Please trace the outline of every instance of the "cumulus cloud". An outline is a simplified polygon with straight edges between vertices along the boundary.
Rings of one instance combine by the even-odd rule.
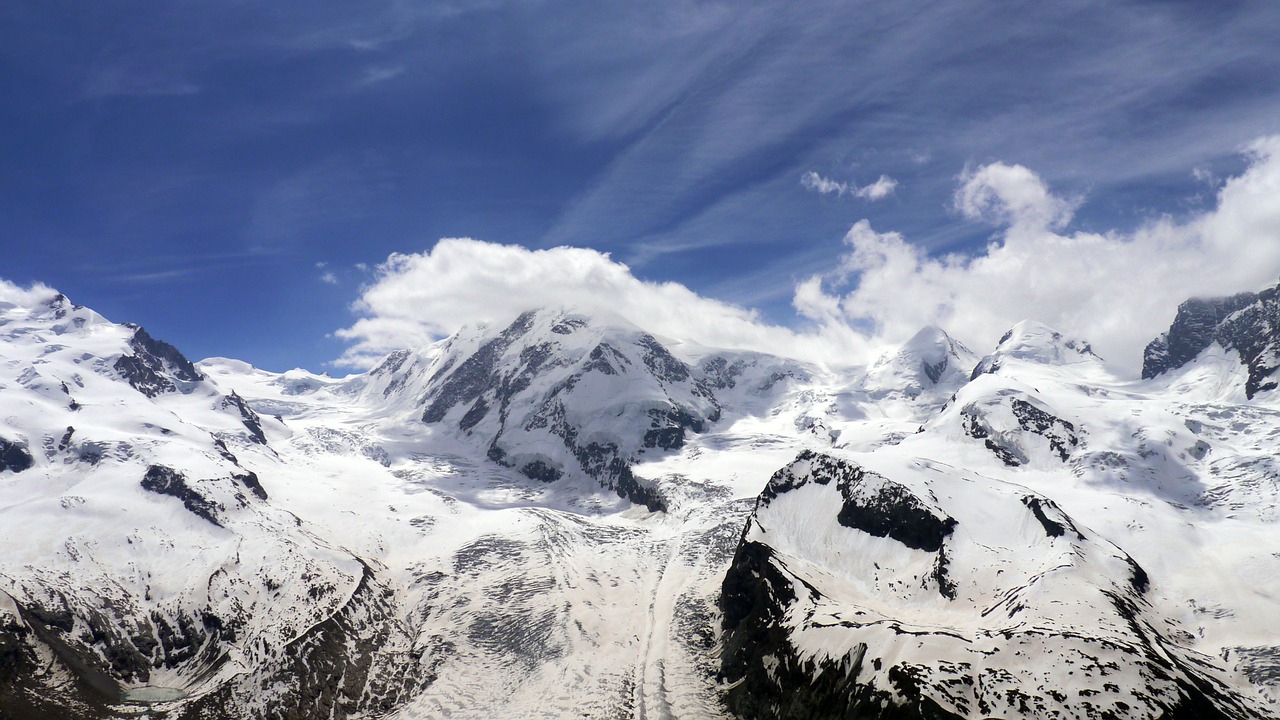
[[[354,309],[364,317],[335,334],[353,344],[336,364],[349,367],[367,367],[391,350],[422,345],[449,334],[468,322],[506,323],[527,309],[548,306],[571,307],[585,312],[621,315],[655,334],[716,347],[750,349],[833,362],[862,360],[868,341],[842,324],[801,332],[763,322],[756,312],[702,296],[679,284],[650,282],[637,278],[628,267],[593,249],[568,247],[539,250],[462,238],[448,238],[424,253],[394,254],[376,268],[373,282],[365,288]]]
[[[837,304],[840,318],[868,322],[885,342],[901,342],[927,323],[939,325],[976,349],[990,349],[1005,329],[1021,319],[1035,319],[1092,342],[1096,350],[1126,372],[1137,373],[1144,344],[1170,325],[1179,303],[1190,297],[1226,295],[1275,283],[1280,275],[1280,136],[1260,140],[1248,148],[1249,168],[1220,187],[1215,208],[1189,220],[1158,219],[1131,233],[1067,233],[1056,230],[1069,220],[1074,203],[1055,196],[1038,176],[1026,168],[995,163],[965,174],[955,198],[957,208],[968,217],[1000,224],[996,239],[975,256],[931,257],[895,232],[876,232],[866,220],[855,224],[844,239],[849,249],[838,272],[804,282],[796,292],[796,305],[803,313],[830,316]]]
[[[56,290],[41,283],[35,283],[25,288],[0,278],[0,305],[9,306],[22,306],[27,307],[32,306],[50,301],[58,294]]]
[[[886,175],[881,175],[875,182],[861,187],[848,183],[840,182],[824,177],[813,171],[808,171],[801,176],[801,185],[807,189],[823,194],[834,194],[838,196],[851,195],[871,201],[876,201],[884,198],[893,193],[898,185],[898,181]]]
[[[843,240],[847,247],[835,271],[806,278],[794,287],[793,307],[809,329],[799,330],[767,324],[753,311],[697,294],[681,284],[642,281],[626,266],[595,250],[567,247],[538,250],[466,239],[445,239],[424,253],[394,255],[377,268],[355,307],[363,317],[338,335],[353,344],[337,364],[366,367],[389,350],[426,344],[472,321],[506,322],[528,308],[553,305],[621,315],[656,334],[715,347],[749,349],[836,364],[864,363],[885,346],[904,341],[925,325],[939,325],[977,351],[990,351],[1005,330],[1022,319],[1038,320],[1088,341],[1117,367],[1136,376],[1145,344],[1168,326],[1182,300],[1262,288],[1280,279],[1280,138],[1262,139],[1247,148],[1248,168],[1240,175],[1221,182],[1214,208],[1189,219],[1160,218],[1132,232],[1089,233],[1064,231],[1078,202],[1057,196],[1039,176],[1023,166],[993,163],[963,173],[953,202],[967,218],[990,222],[998,228],[993,240],[975,254],[932,256],[899,233],[876,231],[866,219],[854,224]]]
[[[955,206],[966,218],[997,223],[1020,223],[1038,227],[1059,227],[1068,223],[1074,212],[1073,204],[1051,194],[1047,186],[1038,175],[1021,165],[1008,165],[996,162],[962,174],[961,185],[954,197]]]
[[[898,181],[886,175],[881,175],[874,183],[858,188],[853,193],[859,197],[869,200],[874,201],[882,199],[893,193],[898,185]]]

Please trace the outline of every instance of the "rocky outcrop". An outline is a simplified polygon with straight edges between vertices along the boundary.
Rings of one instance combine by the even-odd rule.
[[[1059,417],[1027,398],[1005,395],[968,403],[961,409],[962,427],[966,435],[980,441],[1007,466],[1016,467],[1031,463],[1037,453],[1037,446],[1043,448],[1045,442],[1050,455],[1065,463],[1080,443],[1079,432],[1075,424]]]
[[[229,395],[222,398],[221,403],[223,409],[229,409],[235,411],[248,432],[251,439],[257,444],[266,445],[267,441],[259,415],[233,390]]]
[[[29,469],[32,465],[34,460],[26,446],[20,443],[0,438],[0,472],[9,471],[16,473]]]
[[[226,707],[253,709],[244,716],[274,720],[305,720],[311,718],[345,719],[378,716],[391,710],[435,679],[419,665],[420,655],[408,652],[409,639],[396,621],[395,595],[366,564],[352,595],[333,614],[321,620],[273,654],[273,663],[255,670],[182,707],[177,717],[182,720],[225,716]]]
[[[190,486],[184,474],[166,466],[150,465],[141,483],[144,489],[154,493],[172,496],[180,500],[188,511],[221,528],[219,513],[225,509],[221,504],[206,497]]]
[[[1225,350],[1238,352],[1242,363],[1247,367],[1246,396],[1251,399],[1258,393],[1277,388],[1276,372],[1280,365],[1280,284],[1258,293],[1247,292],[1224,298],[1192,299],[1180,305],[1174,321],[1169,330],[1151,342],[1145,349],[1142,378],[1152,378],[1192,362],[1206,349],[1216,343]]]
[[[126,324],[135,331],[129,343],[132,354],[121,355],[113,366],[129,384],[148,397],[155,397],[161,394],[176,391],[178,387],[175,381],[196,382],[203,380],[205,376],[173,346],[150,336],[142,327]]]

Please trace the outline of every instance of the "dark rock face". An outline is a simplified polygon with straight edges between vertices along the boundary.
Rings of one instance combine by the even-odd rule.
[[[562,474],[558,469],[545,462],[536,460],[525,464],[520,470],[525,476],[542,482],[553,482],[562,478]]]
[[[169,616],[154,611],[140,621],[130,621],[120,608],[69,608],[64,605],[50,608],[18,606],[22,622],[14,622],[0,613],[0,718],[7,720],[45,720],[52,717],[73,720],[111,720],[137,715],[119,708],[120,682],[147,682],[153,669],[181,667],[202,676],[215,672],[227,659],[227,644],[236,642],[236,620],[220,617],[207,611]],[[270,664],[265,664],[164,716],[179,720],[199,720],[204,718],[247,717],[293,720],[382,716],[435,680],[431,665],[419,664],[419,656],[411,654],[401,627],[397,624],[394,594],[367,568],[350,598],[333,614],[294,639]],[[67,673],[50,674],[35,650],[42,644]],[[268,687],[270,699],[258,703]],[[85,628],[83,633],[70,634],[74,627]],[[131,628],[131,635],[121,634],[121,628]],[[250,716],[244,708],[256,708]]]
[[[187,510],[215,525],[222,527],[217,514],[225,509],[221,505],[206,498],[190,486],[185,475],[171,468],[159,465],[152,465],[148,469],[141,483],[142,487],[151,492],[172,496],[180,499]]]
[[[1036,433],[1047,439],[1051,447],[1065,463],[1068,459],[1069,451],[1079,445],[1073,424],[1037,408],[1025,400],[1015,398],[1010,402],[1013,412],[1022,430]]]
[[[1085,540],[1083,536],[1070,519],[1053,501],[1046,498],[1027,495],[1023,497],[1022,501],[1045,530],[1047,537],[1063,537],[1069,530],[1077,540]]]
[[[1244,293],[1224,298],[1188,300],[1181,305],[1170,329],[1147,346],[1144,353],[1143,378],[1153,378],[1165,372],[1184,366],[1215,342],[1227,350],[1236,350],[1247,367],[1246,396],[1252,398],[1259,392],[1277,388],[1277,380],[1273,377],[1280,366],[1280,284],[1258,293]]]
[[[840,488],[846,502],[837,517],[841,525],[861,530],[875,536],[891,538],[911,548],[936,553],[957,524],[954,519],[928,509],[905,487],[887,482],[864,497],[857,497],[855,485],[842,482]]]
[[[0,438],[0,472],[7,470],[17,473],[28,469],[32,466],[34,459],[26,447],[19,443]]]
[[[921,366],[926,376],[931,382],[936,384],[941,378],[943,374],[949,366],[949,358],[945,356],[935,363],[931,363],[926,360],[922,361]]]
[[[390,397],[401,389],[409,379],[401,371],[412,356],[409,350],[400,350],[392,353],[377,367],[370,371],[370,376],[392,376],[392,380],[383,391],[383,397]]]
[[[536,314],[528,312],[519,317],[497,337],[486,342],[455,369],[448,366],[442,367],[436,377],[446,376],[443,383],[432,394],[422,417],[423,422],[434,423],[441,421],[450,409],[459,404],[473,404],[492,384],[500,358],[516,339],[528,332]]]
[[[795,462],[808,462],[808,475],[797,478],[793,473],[794,463],[776,472],[760,496],[760,505],[766,506],[781,494],[795,489],[810,481],[824,485],[835,482],[844,502],[836,518],[841,525],[862,531],[877,537],[888,537],[914,549],[937,552],[957,524],[954,519],[930,509],[906,487],[864,470],[856,464],[809,450],[799,454]]]
[[[730,361],[722,356],[713,356],[700,363],[699,370],[705,384],[713,389],[733,389],[746,368],[746,363],[741,360]]]
[[[962,410],[963,418],[963,428],[970,437],[983,441],[986,447],[1006,465],[1012,467],[1022,466],[1027,460],[1019,448],[1009,448],[997,440],[982,419],[974,406],[968,406]]]
[[[684,446],[686,438],[686,431],[701,433],[706,430],[706,425],[701,418],[697,417],[684,408],[677,406],[664,411],[658,410],[650,410],[651,426],[644,434],[643,445],[647,448],[660,448],[666,450],[677,450]]]
[[[144,329],[135,325],[128,325],[136,330],[129,343],[134,354],[121,356],[113,366],[131,386],[149,397],[155,397],[161,394],[178,390],[174,379],[189,382],[204,381],[204,376],[174,346],[151,337]]]
[[[245,473],[232,475],[232,479],[240,483],[250,490],[255,496],[261,500],[268,500],[268,494],[262,486],[256,473],[247,470]]]
[[[224,397],[221,402],[224,409],[230,408],[234,409],[239,413],[241,420],[253,441],[266,446],[267,442],[260,418],[252,408],[234,390],[229,395]]]

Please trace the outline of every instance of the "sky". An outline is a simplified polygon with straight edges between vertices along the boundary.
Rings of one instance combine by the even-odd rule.
[[[1258,289],[1280,276],[1280,2],[749,2],[477,0],[473,2],[67,2],[0,5],[0,277],[22,286],[43,282],[114,320],[137,322],[193,357],[232,356],[271,370],[350,371],[393,347],[426,342],[471,321],[499,321],[522,305],[548,303],[619,309],[634,322],[675,338],[838,361],[858,361],[926,324],[939,324],[981,353],[1021,314],[1085,336],[1120,366],[1135,371],[1144,341],[1163,329],[1186,296]]]

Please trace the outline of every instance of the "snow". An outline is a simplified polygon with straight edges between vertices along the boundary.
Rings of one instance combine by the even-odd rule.
[[[821,589],[821,598],[791,608],[792,642],[808,657],[842,658],[863,642],[886,662],[972,662],[985,653],[1022,683],[1066,688],[1086,681],[1057,661],[1066,645],[1097,654],[1097,644],[1067,639],[1075,627],[1117,644],[1134,640],[1107,593],[1132,593],[1130,557],[1151,577],[1142,616],[1178,641],[1173,651],[1208,659],[1222,680],[1257,703],[1273,702],[1277,690],[1252,684],[1235,663],[1240,648],[1280,647],[1280,568],[1275,443],[1280,436],[1280,410],[1268,394],[1247,403],[1238,358],[1213,347],[1184,371],[1137,383],[1117,376],[1083,344],[1034,323],[1020,323],[984,362],[992,371],[969,380],[978,357],[932,327],[869,367],[837,370],[760,355],[674,344],[669,347],[694,373],[685,381],[648,373],[638,349],[644,331],[623,321],[558,310],[537,314],[527,340],[505,349],[497,364],[511,374],[527,366],[527,348],[549,343],[552,361],[511,401],[507,423],[488,415],[469,433],[458,428],[467,406],[453,406],[440,423],[423,423],[424,408],[453,370],[503,329],[473,327],[440,344],[396,355],[371,372],[338,379],[297,370],[276,375],[224,357],[197,363],[208,379],[150,399],[127,385],[112,368],[133,332],[83,308],[60,313],[44,299],[0,305],[0,437],[26,443],[36,466],[0,475],[0,527],[19,529],[0,536],[0,615],[16,616],[16,605],[71,597],[74,611],[116,607],[123,623],[212,612],[240,623],[235,639],[219,641],[230,659],[215,669],[198,655],[123,685],[176,687],[194,699],[284,664],[283,648],[347,607],[368,569],[394,600],[382,654],[409,665],[420,681],[391,714],[396,718],[594,715],[708,717],[723,714],[717,682],[720,584],[749,517],[747,538],[770,545],[793,575]],[[830,453],[911,491],[925,506],[958,522],[946,545],[956,599],[947,599],[931,576],[938,555],[837,523],[839,488],[810,482],[752,511],[769,477],[805,450]],[[617,445],[670,502],[665,514],[634,506],[583,474],[544,484],[485,459],[493,437],[515,456],[573,463],[560,439],[526,425],[549,392],[579,370],[601,343],[617,349],[618,374],[585,373],[562,398],[569,422]],[[676,451],[641,447],[647,412],[668,401],[720,417]],[[149,465],[176,467],[201,494],[220,505],[220,527],[186,510],[180,498],[145,491],[138,483]],[[1021,427],[1014,399],[1073,426],[1078,441],[1063,458],[1044,435]],[[1080,532],[1051,538],[1024,500],[1048,499]],[[239,416],[219,402],[234,390],[260,414],[267,445],[253,443]],[[1027,459],[1010,467],[967,428],[966,409],[979,414],[992,436]],[[258,501],[230,476],[254,471],[269,497]],[[1119,674],[1124,696],[1147,681],[1129,667]],[[736,367],[732,385],[711,382],[727,367]],[[1051,633],[1056,644],[1032,639],[1031,631]],[[869,680],[889,687],[884,671]],[[567,319],[573,332],[552,330]]]

